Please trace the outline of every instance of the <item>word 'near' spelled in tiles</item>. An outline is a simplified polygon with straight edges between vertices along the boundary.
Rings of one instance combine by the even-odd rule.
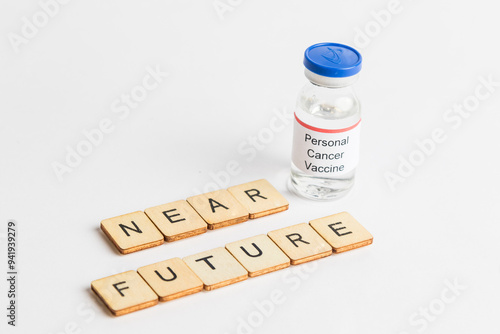
[[[230,243],[225,246],[182,258],[175,258],[139,268],[137,272],[130,271],[96,280],[91,283],[92,290],[97,294],[114,315],[121,315],[155,305],[160,301],[167,301],[198,292],[204,289],[209,291],[254,277],[295,265],[325,257],[335,253],[343,252],[371,244],[373,240],[373,236],[346,211],[323,218],[269,232],[268,235],[260,235]]]
[[[190,197],[186,200],[181,200],[149,208],[143,212],[139,211],[103,220],[101,224],[101,229],[121,253],[125,254],[160,245],[165,241],[170,242],[205,233],[208,229],[212,230],[283,211],[288,210],[288,202],[266,179],[259,180],[231,187],[226,190],[221,190]]]

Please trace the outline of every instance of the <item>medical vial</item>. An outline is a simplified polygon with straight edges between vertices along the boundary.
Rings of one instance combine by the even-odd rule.
[[[359,101],[355,94],[352,85],[356,80],[361,69],[362,59],[360,53],[353,48],[345,45],[334,43],[319,43],[307,48],[304,55],[305,75],[308,81],[299,94],[295,111],[295,115],[290,183],[293,191],[307,198],[321,200],[330,200],[339,198],[347,194],[354,185],[355,172],[359,157],[361,111]]]

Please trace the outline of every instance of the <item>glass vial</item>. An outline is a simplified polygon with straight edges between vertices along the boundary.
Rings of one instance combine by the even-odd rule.
[[[321,200],[330,200],[339,198],[347,194],[354,185],[355,172],[359,157],[360,126],[361,116],[360,104],[351,85],[355,82],[361,69],[362,57],[354,48],[345,45],[334,43],[322,43],[313,45],[306,50],[304,55],[305,75],[309,81],[302,89],[299,94],[295,111],[295,118],[291,170],[291,186],[293,191],[307,198]]]

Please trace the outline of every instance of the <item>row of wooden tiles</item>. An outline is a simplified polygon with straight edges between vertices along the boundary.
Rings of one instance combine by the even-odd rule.
[[[274,271],[331,255],[371,244],[373,240],[372,235],[347,212],[337,214],[303,223],[272,231],[265,235],[256,236],[228,244],[224,247],[217,248],[183,258],[175,258],[142,267],[135,271],[129,271],[93,281],[91,285],[92,290],[97,294],[114,315],[121,315],[155,305],[160,301],[167,301],[198,292],[204,289],[211,290]]]
[[[220,190],[187,198],[187,200],[182,200],[149,208],[143,212],[139,211],[103,220],[100,227],[103,231],[121,253],[125,254],[160,245],[165,241],[169,242],[182,239],[204,233],[209,229],[216,229],[287,210],[289,205],[287,200],[265,179],[259,180],[231,187],[226,190]]]

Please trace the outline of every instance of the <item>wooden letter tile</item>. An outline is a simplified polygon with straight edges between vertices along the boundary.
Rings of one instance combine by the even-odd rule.
[[[358,222],[347,212],[344,212],[310,221],[310,224],[333,248],[334,253],[339,253],[364,246],[371,244],[373,241],[373,236]]]
[[[287,200],[265,179],[255,181],[228,188],[228,190],[245,208],[250,214],[251,219],[257,218],[283,211],[287,210],[289,205]]]
[[[303,223],[269,232],[268,235],[283,251],[291,260],[291,263],[295,265],[318,259],[332,254],[332,247],[306,223]]]
[[[160,298],[160,301],[168,301],[198,292],[203,290],[203,283],[185,263],[179,258],[175,258],[142,267],[138,269],[138,272]]]
[[[101,229],[115,245],[122,254],[126,254],[138,251],[144,249],[160,245],[164,242],[164,237],[146,215],[140,211],[135,212],[103,220],[101,223]]]
[[[207,231],[207,225],[203,219],[198,214],[185,200],[178,201],[146,209],[145,213],[152,221],[165,237],[165,241],[174,241],[204,233]]]
[[[291,266],[290,265],[290,260],[276,244],[266,235],[260,235],[227,244],[226,248],[245,268],[249,273],[249,277],[254,277]]]
[[[158,296],[140,276],[136,271],[128,271],[119,274],[96,280],[91,283],[91,288],[105,304],[114,315],[118,316],[156,305],[158,302]]]
[[[244,280],[248,278],[248,273],[245,269],[225,248],[221,247],[183,258],[185,262],[203,282],[205,290],[212,290]]]
[[[191,197],[187,199],[188,203],[194,208],[207,223],[209,229],[215,229],[243,222],[249,220],[249,212],[226,190],[220,190],[216,191]]]

